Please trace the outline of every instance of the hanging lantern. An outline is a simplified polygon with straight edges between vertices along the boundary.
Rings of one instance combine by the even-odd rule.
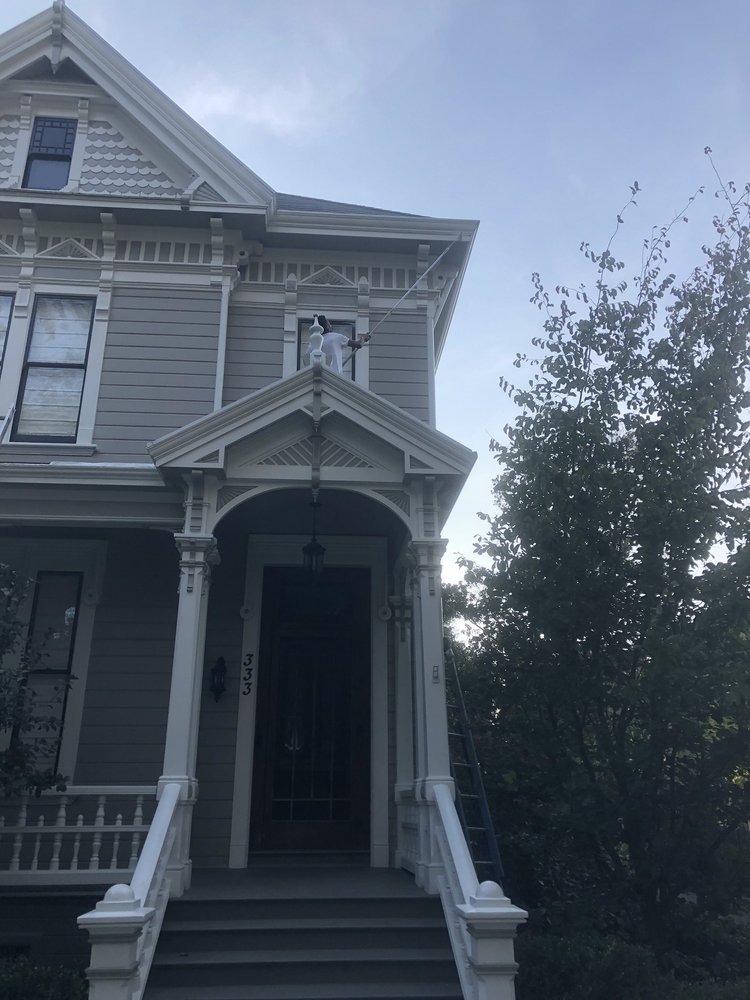
[[[310,506],[313,508],[312,537],[310,541],[303,548],[303,561],[304,567],[310,576],[316,579],[321,575],[323,569],[325,549],[318,541],[316,535],[316,531],[317,511],[319,504],[317,500],[313,500]]]

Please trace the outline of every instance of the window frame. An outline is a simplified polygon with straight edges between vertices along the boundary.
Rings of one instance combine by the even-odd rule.
[[[6,348],[8,343],[10,330],[13,319],[13,315],[15,306],[16,291],[7,291],[0,288],[0,299],[5,298],[9,298],[10,302],[7,325],[2,336],[2,343],[0,346],[0,371],[2,371]]]
[[[75,778],[96,611],[99,602],[107,556],[107,542],[103,540],[75,539],[53,539],[26,537],[3,540],[3,560],[11,565],[20,578],[29,582],[28,592],[19,613],[28,630],[36,594],[35,582],[40,572],[82,573],[82,584],[78,617],[70,664],[70,683],[67,693],[57,758],[59,771],[73,782]]]
[[[28,642],[32,641],[37,623],[37,615],[43,578],[70,576],[77,578],[76,589],[75,618],[72,626],[66,665],[64,669],[58,669],[41,665],[29,669],[27,682],[33,691],[35,680],[45,678],[59,678],[59,682],[63,684],[60,709],[59,728],[55,735],[56,741],[55,755],[52,770],[58,774],[71,683],[76,679],[73,669],[78,629],[83,601],[84,572],[81,568],[73,569],[57,569],[38,568],[30,584],[31,598],[31,606],[28,625]],[[41,649],[44,656],[43,643]]]
[[[79,427],[84,400],[89,357],[96,310],[97,295],[60,294],[48,292],[37,292],[34,296],[34,301],[27,333],[26,347],[24,355],[16,400],[11,441],[16,442],[66,444],[75,444],[78,440]],[[19,433],[18,428],[21,418],[22,407],[29,371],[34,368],[82,370],[83,374],[74,434],[70,435],[27,434]],[[64,363],[32,362],[28,360],[31,349],[39,301],[43,299],[70,300],[90,302],[91,306],[85,354],[83,363]]]
[[[61,191],[69,184],[72,164],[78,130],[79,122],[77,118],[60,117],[49,115],[36,115],[31,126],[29,142],[21,184],[22,189],[37,191]],[[67,170],[64,182],[57,187],[29,185],[29,176],[32,171],[33,165],[38,162],[67,163]],[[65,124],[67,131],[64,142],[59,152],[43,152],[34,150],[35,141],[38,132],[43,134],[43,129],[48,125],[54,127],[54,123]],[[70,133],[70,125],[72,125],[72,139]],[[64,151],[69,147],[69,152]]]

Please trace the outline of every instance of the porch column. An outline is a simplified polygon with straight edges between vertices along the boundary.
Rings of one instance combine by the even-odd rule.
[[[415,639],[415,725],[417,730],[415,772],[424,799],[430,798],[428,787],[435,782],[451,784],[443,648],[443,632],[440,573],[442,559],[447,543],[445,539],[414,539],[411,546],[415,561],[414,601]]]
[[[163,773],[159,781],[159,798],[164,784],[177,782],[181,788],[177,835],[169,866],[172,895],[178,895],[190,885],[191,864],[189,858],[189,844],[192,810],[197,794],[197,783],[195,774],[207,611],[211,567],[217,560],[216,541],[213,535],[184,534],[175,534],[180,560],[179,598],[174,648]]]

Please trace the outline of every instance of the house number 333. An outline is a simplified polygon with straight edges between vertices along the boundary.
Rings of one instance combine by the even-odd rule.
[[[243,696],[247,696],[251,694],[252,690],[253,676],[253,668],[252,663],[255,656],[251,653],[247,653],[242,662],[243,669],[242,680],[242,692]]]

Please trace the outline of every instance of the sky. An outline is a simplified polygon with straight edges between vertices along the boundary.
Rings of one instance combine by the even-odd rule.
[[[491,482],[498,469],[488,447],[514,417],[515,407],[498,387],[501,376],[523,380],[511,363],[541,330],[541,315],[530,302],[532,272],[539,272],[546,286],[592,280],[578,249],[582,241],[603,249],[635,179],[643,191],[628,212],[612,250],[627,262],[626,277],[638,271],[641,243],[654,227],[670,222],[701,185],[707,191],[687,212],[691,222],[674,230],[671,264],[681,274],[700,261],[699,245],[708,237],[716,181],[703,147],[710,146],[722,177],[744,184],[750,177],[750,3],[746,0],[275,0],[70,0],[69,7],[277,191],[441,217],[479,219],[480,228],[437,377],[438,428],[478,452],[477,463],[443,533],[449,538],[444,576],[457,579],[456,554],[472,555],[473,541],[483,528],[475,512],[491,510]],[[0,32],[51,5],[45,0],[2,0]]]

